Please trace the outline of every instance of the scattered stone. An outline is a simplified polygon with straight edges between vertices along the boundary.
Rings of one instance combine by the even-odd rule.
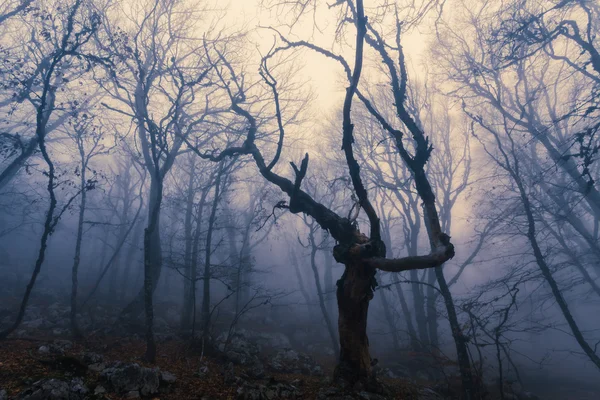
[[[106,369],[106,364],[104,363],[97,363],[88,365],[89,370],[94,372],[99,373]]]
[[[82,352],[81,356],[83,363],[87,365],[88,370],[98,373],[102,372],[106,368],[106,364],[102,361],[104,360],[102,355],[92,352]]]
[[[314,376],[320,376],[324,374],[321,368],[309,355],[287,348],[278,352],[269,363],[270,368],[277,372],[284,373],[296,373]]]
[[[107,382],[113,390],[119,393],[124,393],[138,391],[144,396],[158,393],[160,382],[160,373],[159,369],[153,369],[142,367],[135,363],[134,364],[118,365],[108,368],[102,371],[102,376]]]
[[[0,390],[0,400],[8,400],[8,395],[6,390]]]
[[[218,348],[225,356],[229,360],[238,365],[254,365],[260,361],[258,357],[259,351],[258,347],[241,334],[236,333],[231,336],[228,344],[226,334],[222,334],[217,338]]]
[[[44,355],[50,355],[48,354],[57,355],[64,355],[67,350],[71,349],[73,345],[71,341],[65,340],[55,340],[54,342],[49,344],[43,345],[38,348],[38,353]]]
[[[94,391],[95,396],[96,395],[98,395],[106,393],[108,391],[101,385],[97,385]]]
[[[103,362],[104,359],[102,355],[92,352],[84,352],[80,355],[82,356],[82,361],[88,365],[95,364]]]
[[[289,399],[299,399],[304,398],[302,392],[295,386],[272,380],[265,384],[253,384],[246,382],[237,389],[237,394],[236,398],[239,400],[256,400]]]
[[[21,393],[17,398],[20,400],[84,400],[88,392],[88,390],[80,378],[75,378],[69,382],[67,381],[56,379],[46,379],[35,382],[32,386]]]
[[[161,382],[163,382],[167,384],[173,384],[175,383],[177,379],[175,375],[171,373],[166,371],[162,371],[160,376]]]

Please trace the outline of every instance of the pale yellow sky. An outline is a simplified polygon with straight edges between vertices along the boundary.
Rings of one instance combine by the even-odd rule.
[[[299,61],[304,65],[301,79],[308,82],[312,87],[315,97],[314,103],[311,108],[317,112],[328,113],[342,105],[346,82],[340,80],[342,70],[339,64],[321,55],[311,51],[305,51]],[[323,34],[315,30],[311,14],[304,21],[300,21],[293,29],[289,37],[298,40],[303,39],[312,42],[329,49],[334,45],[337,54],[341,47],[334,44],[334,31],[337,20],[336,12],[323,7],[317,11],[317,22]],[[244,26],[250,30],[263,26],[276,26],[278,22],[277,17],[270,11],[260,6],[261,0],[230,0],[225,23],[237,26]],[[416,74],[424,69],[419,67],[426,45],[426,37],[416,32],[403,37],[403,44],[412,74]],[[262,51],[266,51],[273,44],[273,33],[264,29],[256,29],[251,39],[260,47]],[[345,58],[351,62],[353,58],[353,54],[350,49],[346,48]],[[281,33],[286,33],[284,27]]]

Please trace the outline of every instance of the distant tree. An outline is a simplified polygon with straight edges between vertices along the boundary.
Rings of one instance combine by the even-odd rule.
[[[85,114],[72,118],[67,131],[75,144],[79,157],[79,164],[76,168],[77,174],[80,178],[79,182],[80,200],[78,217],[74,259],[72,269],[71,310],[70,314],[71,332],[75,338],[80,338],[82,335],[77,323],[77,312],[78,280],[79,267],[81,259],[81,249],[83,237],[83,228],[85,219],[87,192],[95,187],[97,180],[95,176],[95,171],[90,168],[90,162],[96,156],[108,154],[109,148],[103,142],[105,138],[101,127],[97,125],[93,119]],[[89,172],[93,172],[91,178]]]

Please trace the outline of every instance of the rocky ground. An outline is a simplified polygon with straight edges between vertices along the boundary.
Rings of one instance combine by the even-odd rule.
[[[140,336],[115,323],[116,319],[109,309],[97,308],[92,315],[82,315],[80,319],[81,328],[85,330],[85,339],[76,342],[69,340],[68,319],[68,307],[59,303],[53,303],[48,306],[31,306],[19,330],[8,340],[0,342],[0,400],[45,400],[122,399],[137,398],[160,399],[234,399],[251,400],[274,399],[362,399],[366,400],[403,399],[439,400],[457,398],[458,388],[450,383],[456,379],[433,382],[425,376],[420,377],[401,363],[378,367],[378,376],[385,389],[385,395],[376,395],[357,388],[352,396],[331,387],[334,356],[314,347],[309,341],[304,345],[280,332],[241,329],[226,331],[217,337],[213,346],[204,346],[201,339],[192,340],[180,336],[167,319],[157,318],[158,355],[156,364],[150,365],[141,360],[146,346]],[[511,391],[504,398],[508,400],[536,400],[536,396],[521,390]],[[0,326],[10,322],[11,314],[0,312]],[[486,399],[500,398],[492,393]],[[307,352],[317,356],[316,360]]]
[[[309,356],[290,349],[283,349],[267,360],[259,356],[256,347],[237,337],[233,346],[226,353],[225,358],[203,356],[183,341],[171,340],[159,343],[157,365],[145,364],[140,357],[144,351],[144,341],[133,339],[103,337],[102,339],[90,338],[81,343],[52,339],[17,339],[0,342],[0,399],[60,400],[148,398],[173,399],[270,399],[288,398],[297,399],[339,398],[338,393],[324,391],[329,385],[329,371],[316,364]],[[391,398],[417,399],[427,395],[431,399],[442,398],[431,391],[407,381],[387,379]],[[376,399],[365,392],[359,398]]]

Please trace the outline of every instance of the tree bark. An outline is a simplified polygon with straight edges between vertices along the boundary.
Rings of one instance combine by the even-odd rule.
[[[191,324],[191,309],[190,304],[192,285],[191,279],[193,236],[193,227],[192,214],[194,202],[193,203],[195,191],[194,189],[195,159],[191,160],[189,175],[186,200],[186,208],[184,220],[184,233],[185,239],[183,284],[184,282],[183,300],[184,308],[181,317],[181,329],[186,330],[190,328]]]
[[[367,321],[369,304],[373,296],[373,288],[376,270],[356,257],[345,264],[345,272],[337,283],[337,296],[339,317],[338,322],[340,345],[340,357],[334,373],[334,379],[340,383],[352,386],[359,381],[368,389],[376,389],[375,379],[372,369],[372,362],[369,351],[369,343],[367,335]]]
[[[417,334],[414,328],[410,311],[408,307],[404,293],[400,283],[396,279],[395,285],[397,293],[400,303],[401,307],[406,323],[412,349],[415,350],[419,349],[421,345],[417,336]]]
[[[223,163],[220,163],[214,186],[214,196],[208,223],[205,254],[203,281],[202,317],[203,337],[204,343],[207,344],[210,337],[210,307],[211,299],[210,294],[211,284],[211,267],[212,245],[212,237],[214,232],[214,228],[216,220],[216,214],[221,195],[221,182],[224,168]]]
[[[79,339],[82,335],[77,323],[77,305],[78,283],[78,274],[81,255],[81,248],[83,233],[83,225],[85,213],[87,195],[86,190],[86,176],[87,164],[85,155],[83,151],[83,144],[78,142],[81,161],[80,190],[82,191],[81,196],[77,232],[75,251],[74,260],[72,268],[72,279],[71,300],[70,321],[71,333],[75,339]],[[79,140],[83,140],[81,137]]]
[[[160,273],[162,261],[159,226],[160,220],[160,210],[162,199],[162,177],[158,171],[157,167],[155,173],[151,175],[151,188],[149,210],[148,225],[144,232],[144,278],[143,295],[145,315],[146,335],[146,348],[145,359],[150,362],[155,362],[156,356],[156,346],[154,338],[153,323],[154,318],[153,303],[153,296]]]

